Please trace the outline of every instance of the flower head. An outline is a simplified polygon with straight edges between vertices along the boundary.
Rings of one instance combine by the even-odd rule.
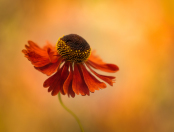
[[[83,38],[78,35],[74,34],[70,34],[64,36],[59,39],[55,47],[48,43],[47,45],[41,48],[35,43],[31,41],[28,41],[29,46],[25,45],[26,49],[22,50],[28,60],[33,64],[36,69],[45,74],[49,76],[53,75],[44,82],[43,86],[49,90],[53,96],[58,94],[60,91],[63,95],[67,94],[69,96],[75,97],[75,94],[88,95],[96,90],[106,88],[106,84],[98,80],[95,76],[104,81],[110,85],[113,86],[114,81],[115,77],[111,76],[107,76],[96,73],[93,69],[96,69],[107,72],[115,72],[119,70],[118,66],[111,64],[104,63],[99,57],[94,54],[94,51],[91,52],[91,49],[88,43]]]

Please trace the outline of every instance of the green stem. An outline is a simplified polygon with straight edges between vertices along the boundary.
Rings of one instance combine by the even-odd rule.
[[[64,109],[72,115],[76,120],[79,125],[79,126],[81,130],[81,132],[84,132],[84,130],[79,119],[78,118],[71,110],[66,107],[62,101],[60,91],[58,94],[58,98],[60,103]]]

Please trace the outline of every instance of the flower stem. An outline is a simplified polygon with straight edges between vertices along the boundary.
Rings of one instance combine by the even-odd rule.
[[[81,132],[84,132],[84,130],[79,119],[71,110],[66,107],[62,101],[60,91],[58,94],[58,98],[60,103],[64,109],[72,115],[76,120],[79,125],[79,126],[81,130]]]

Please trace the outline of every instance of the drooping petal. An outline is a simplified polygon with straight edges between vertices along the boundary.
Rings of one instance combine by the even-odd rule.
[[[81,93],[79,94],[84,95],[88,94],[89,96],[89,91],[87,86],[83,79],[83,75],[82,77],[80,73],[79,69],[80,71],[78,64],[75,63],[74,65],[74,69],[73,78],[72,85],[73,91],[77,94]]]
[[[68,94],[68,98],[70,94],[73,98],[75,97],[75,93],[72,88],[72,80],[69,86]]]
[[[47,87],[51,86],[54,81],[61,75],[62,69],[61,67],[55,74],[50,77],[44,82],[43,87],[47,88]],[[59,63],[58,66],[59,69],[61,63]],[[57,64],[59,62],[58,60]],[[60,60],[60,62],[61,62],[61,61]]]
[[[96,90],[99,90],[99,88],[106,88],[106,84],[102,82],[101,82],[95,78],[92,74],[87,71],[86,67],[82,64],[79,66],[81,67],[84,79],[90,91],[93,92]]]
[[[109,76],[101,75],[97,73],[93,70],[92,69],[89,65],[90,64],[86,64],[88,68],[89,68],[92,73],[93,73],[98,77],[109,84],[109,85],[113,86],[114,81],[115,77],[111,76]]]
[[[65,63],[62,68],[63,68],[61,74],[58,79],[54,80],[58,82],[56,86],[53,90],[51,94],[54,96],[58,94],[59,91],[62,92],[60,93],[64,95],[65,94],[63,89],[63,85],[65,81],[68,76],[69,72],[68,70],[69,66],[69,63]]]
[[[87,63],[94,68],[97,69],[107,72],[112,72],[110,73],[115,72],[119,70],[118,66],[114,64],[106,64],[108,63],[98,64],[93,61],[89,60],[85,63]]]
[[[56,59],[60,57],[55,50],[51,50],[56,47],[54,47],[50,45],[49,46],[45,46],[45,48],[41,48],[35,43],[31,41],[28,41],[29,46],[27,45],[24,46],[27,48],[21,51],[25,54],[26,59],[27,57],[35,67],[42,67],[50,63],[50,56],[52,59],[54,54],[54,63]]]
[[[50,92],[54,90],[56,88],[57,88],[58,85],[60,80],[61,75],[63,68],[62,66],[61,68],[57,70],[57,71],[53,76],[55,77],[50,77],[50,79],[48,78],[44,83],[44,85],[48,87],[49,84],[48,92]],[[60,89],[59,88],[58,86],[58,93]],[[51,80],[52,79],[54,80]]]
[[[70,85],[72,84],[73,75],[72,64],[70,64],[70,71],[68,76],[64,83],[63,88],[63,89],[66,95],[68,93]]]
[[[79,78],[81,80],[79,71],[78,70],[76,63],[75,65],[74,63],[74,69],[73,76],[72,87],[74,92],[78,95],[79,95],[79,86],[78,88],[79,82]]]
[[[55,74],[50,77],[46,80],[44,81],[43,86],[45,88],[46,88],[52,85],[54,81],[55,81],[57,77],[59,72],[56,72]],[[59,71],[60,71],[60,70],[59,69]]]
[[[60,57],[56,63],[50,63],[42,67],[36,67],[34,68],[45,74],[49,76],[50,75],[54,73],[55,71],[56,73],[56,71],[62,62],[63,59],[61,58]]]
[[[80,65],[81,65],[83,64],[78,64],[77,66],[82,80],[81,84],[82,82],[81,86],[82,84],[82,87],[80,87],[84,92],[86,96],[86,93],[89,97],[90,93],[87,85],[85,82],[82,71]]]
[[[96,52],[94,49],[91,53],[90,57],[88,59],[87,63],[91,65],[93,68],[101,70],[107,72],[115,72],[119,70],[118,66],[114,64],[108,64],[104,62],[103,62],[101,58],[94,53]]]
[[[69,96],[70,96],[74,98],[75,97],[75,93],[72,88],[72,79],[68,87],[68,94],[67,92],[69,98]]]
[[[63,89],[66,95],[67,93],[69,98],[69,95],[73,97],[74,98],[75,97],[75,93],[72,89],[72,82],[73,76],[72,63],[70,65],[70,71],[68,76],[63,85]]]
[[[60,86],[60,90],[62,94],[66,94],[65,93],[63,89],[64,82],[65,82],[69,74],[69,69],[68,71],[70,64],[69,62],[65,62],[63,70],[61,74],[61,78],[60,83],[61,81]]]

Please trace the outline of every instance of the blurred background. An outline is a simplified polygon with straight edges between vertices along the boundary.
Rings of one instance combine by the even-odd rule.
[[[84,96],[78,95],[74,98],[69,98],[66,96],[62,96],[63,102],[79,117],[86,132],[174,132],[174,50],[174,4],[173,0],[148,0],[144,1],[136,0],[68,0],[61,1],[59,0],[32,0],[28,1],[20,0],[0,0],[0,132],[80,132],[79,126],[73,117],[63,109],[58,101],[57,96],[51,96],[43,86],[43,82],[49,77],[35,70],[31,64],[24,56],[21,51],[29,39],[43,47],[48,40],[51,44],[56,44],[58,38],[71,33],[77,34],[85,38],[90,45],[105,62],[117,64],[120,69],[117,73],[110,74],[116,76],[116,82],[113,87],[109,86],[105,89],[97,91],[89,96]]]

